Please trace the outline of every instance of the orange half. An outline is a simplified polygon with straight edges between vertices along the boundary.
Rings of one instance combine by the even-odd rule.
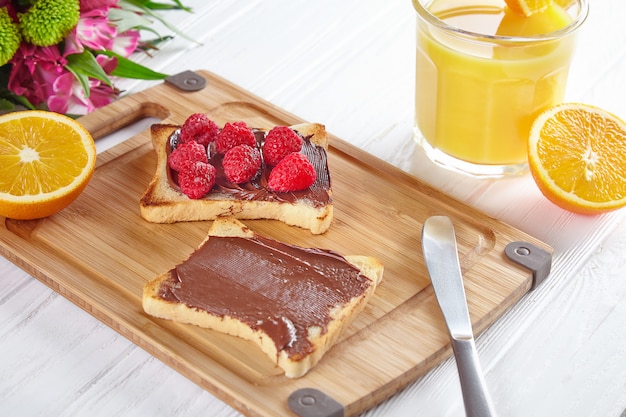
[[[573,212],[585,214],[595,214],[617,209],[626,206],[626,123],[618,117],[602,109],[590,105],[575,103],[564,103],[556,106],[542,113],[533,123],[528,144],[529,169],[540,190],[547,198],[558,206]]]
[[[0,216],[17,219],[32,219],[50,216],[64,208],[77,198],[89,181],[95,168],[96,158],[96,149],[93,139],[87,130],[77,121],[61,114],[44,111],[23,111],[0,115]]]

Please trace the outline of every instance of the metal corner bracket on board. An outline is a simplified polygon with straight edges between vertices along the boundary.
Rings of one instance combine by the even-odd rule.
[[[532,271],[533,281],[530,290],[534,290],[537,286],[541,284],[549,274],[551,269],[552,257],[550,253],[528,242],[515,241],[508,244],[505,248],[505,255],[512,261]]]
[[[206,86],[207,82],[204,78],[192,71],[186,69],[186,71],[167,77],[164,81],[180,89],[181,90],[189,92],[198,91],[202,89]]]
[[[292,392],[288,399],[289,408],[300,417],[344,417],[345,411],[343,406],[338,402],[320,390],[312,388],[302,388]]]

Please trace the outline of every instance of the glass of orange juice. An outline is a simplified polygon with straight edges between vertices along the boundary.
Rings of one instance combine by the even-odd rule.
[[[570,63],[574,48],[575,34],[589,13],[587,0],[556,0],[544,10],[527,17],[516,14],[507,7],[504,0],[412,0],[418,16],[417,35],[415,120],[415,137],[430,159],[445,167],[476,176],[499,177],[524,173],[527,169],[527,140],[532,122],[539,113],[563,100]]]

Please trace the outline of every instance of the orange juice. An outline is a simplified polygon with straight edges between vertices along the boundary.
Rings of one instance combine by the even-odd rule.
[[[570,60],[573,52],[574,42],[572,33],[566,29],[572,25],[573,17],[556,3],[540,13],[527,17],[516,15],[507,8],[503,0],[432,0],[425,6],[434,17],[429,21],[418,19],[417,39],[415,124],[418,134],[428,147],[464,163],[481,166],[525,166],[527,159],[527,141],[532,121],[539,113],[563,100]]]

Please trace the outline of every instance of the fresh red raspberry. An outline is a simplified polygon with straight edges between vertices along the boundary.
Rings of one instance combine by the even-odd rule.
[[[205,115],[201,113],[194,113],[188,117],[182,126],[179,137],[179,143],[185,143],[191,141],[195,141],[207,147],[209,143],[214,142],[219,131],[219,127]]]
[[[207,152],[204,146],[194,141],[183,143],[181,143],[172,151],[168,157],[168,164],[171,169],[178,171],[180,171],[187,162],[194,162],[198,161],[208,163],[208,157]]]
[[[187,162],[178,173],[178,182],[182,192],[190,198],[193,199],[199,199],[208,194],[215,184],[216,176],[216,168],[212,165],[208,163],[196,161],[197,162]]]
[[[226,152],[222,162],[224,173],[228,181],[239,184],[247,182],[254,178],[261,168],[261,153],[256,147],[252,147],[248,145],[237,145]]]
[[[245,144],[252,147],[256,147],[256,139],[252,130],[243,122],[235,122],[233,123],[226,123],[217,136],[215,143],[216,151],[221,154],[225,154],[230,149],[241,144]]]
[[[278,164],[285,156],[293,152],[298,152],[301,150],[303,142],[301,137],[295,132],[287,126],[276,126],[267,133],[263,148],[263,154],[264,160],[267,165],[274,166]]]
[[[304,154],[294,152],[289,154],[278,163],[272,170],[269,175],[267,188],[276,192],[286,192],[303,190],[311,186],[316,181],[316,171],[312,164]]]

